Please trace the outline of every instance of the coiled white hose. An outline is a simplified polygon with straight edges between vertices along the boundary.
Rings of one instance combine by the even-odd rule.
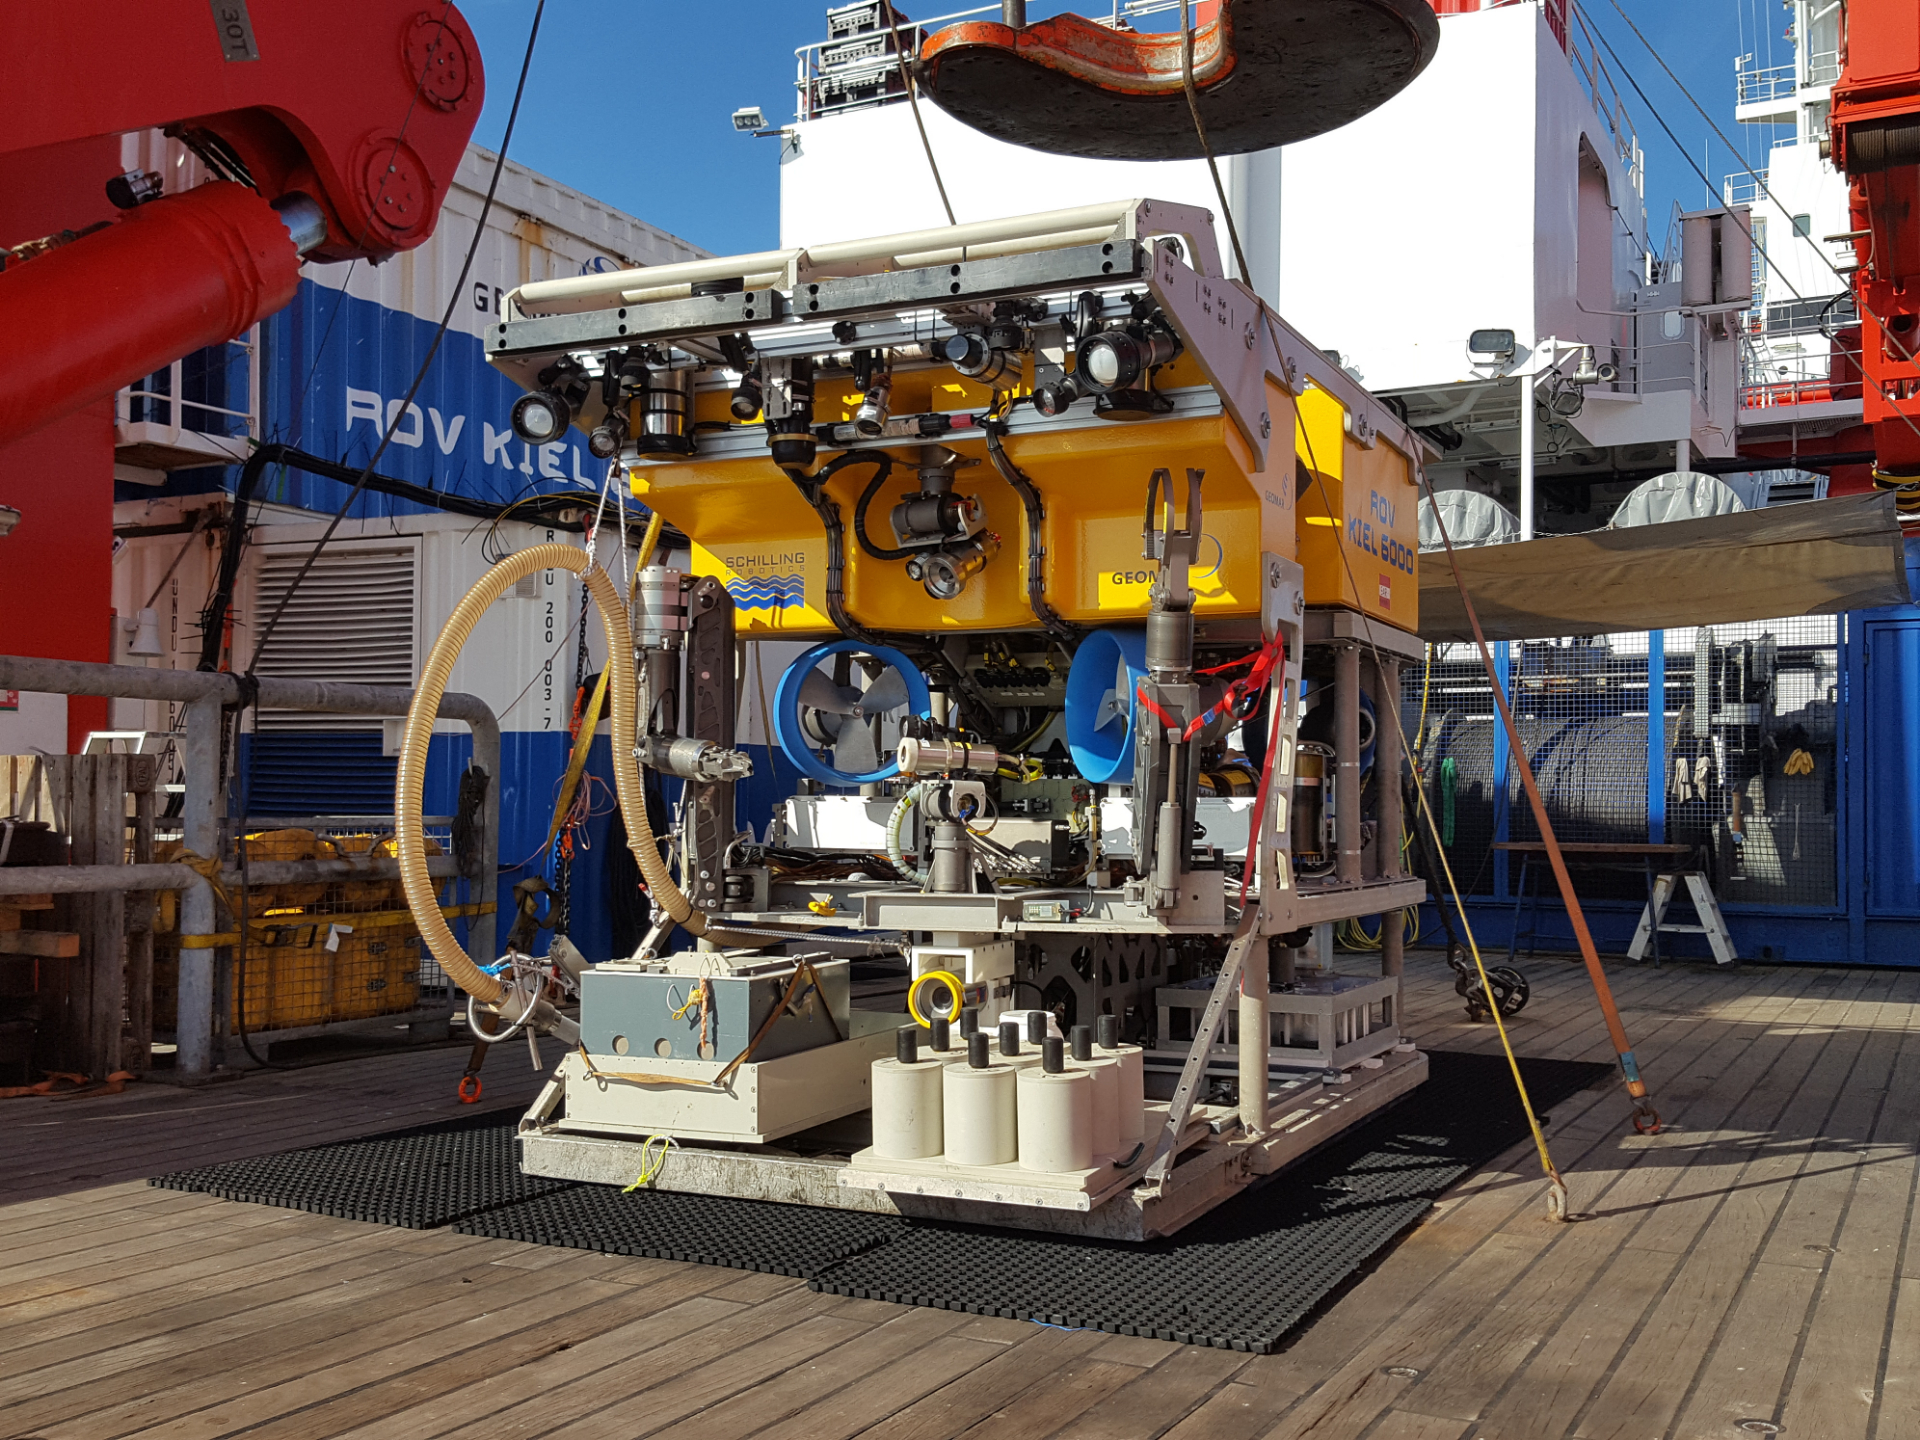
[[[604,567],[587,570],[592,558],[585,549],[556,543],[532,546],[493,566],[456,606],[427,658],[406,721],[396,783],[396,851],[406,900],[427,947],[453,981],[483,1004],[497,1004],[506,989],[465,954],[441,913],[425,854],[423,815],[424,773],[435,717],[455,662],[476,624],[494,602],[522,578],[543,570],[564,569],[583,576],[601,617],[607,640],[612,708],[612,752],[615,786],[630,845],[651,894],[672,919],[695,935],[704,933],[707,919],[677,887],[662,858],[648,822],[640,770],[633,753],[636,735],[636,685],[626,607]]]
[[[917,856],[911,861],[905,856],[901,833],[906,815],[919,799],[925,784],[916,784],[902,793],[892,810],[886,823],[885,836],[888,859],[897,871],[918,882],[924,878],[917,864]]]

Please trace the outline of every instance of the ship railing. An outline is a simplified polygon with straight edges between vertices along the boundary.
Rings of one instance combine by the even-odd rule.
[[[836,35],[796,48],[797,121],[805,121],[836,113],[906,99],[905,85],[898,72],[902,53],[910,63],[917,55],[919,45],[927,33],[956,21],[1001,12],[1000,4],[984,5],[919,20],[900,16],[897,30],[898,50],[894,47],[895,32],[887,26],[885,0],[875,0],[880,26],[855,33]]]
[[[1743,346],[1739,407],[1742,411],[1771,410],[1787,407],[1857,400],[1862,396],[1861,346],[1845,345],[1815,329],[1784,332],[1761,332],[1750,335]],[[1782,351],[1769,341],[1799,341],[1802,347],[1796,352]]]
[[[1792,97],[1798,86],[1795,66],[1791,63],[1762,68],[1750,64],[1751,57],[1742,56],[1736,63],[1736,91],[1738,104],[1762,103]]]
[[[1606,127],[1635,194],[1644,194],[1644,159],[1634,126],[1584,12],[1576,3],[1567,7],[1562,42],[1571,63],[1598,116]]]
[[[1723,182],[1723,201],[1727,206],[1756,205],[1765,197],[1768,175],[1766,168],[1757,168],[1752,171],[1742,171],[1727,175]]]

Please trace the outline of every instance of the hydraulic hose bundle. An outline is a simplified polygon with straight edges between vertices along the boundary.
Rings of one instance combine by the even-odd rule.
[[[621,661],[634,652],[626,607],[605,568],[593,567],[590,552],[568,544],[539,544],[512,555],[490,569],[458,603],[436,641],[424,667],[406,721],[396,782],[396,847],[404,894],[427,948],[455,982],[482,1004],[498,1004],[507,989],[466,955],[441,914],[426,862],[423,817],[424,774],[435,715],[460,652],[478,621],[501,595],[524,577],[547,569],[564,569],[581,575],[599,610],[607,641],[611,682],[614,780],[629,843],[650,892],[671,920],[697,935],[705,932],[706,920],[673,881],[648,822],[642,780],[633,751],[636,732],[636,679],[631,665]]]

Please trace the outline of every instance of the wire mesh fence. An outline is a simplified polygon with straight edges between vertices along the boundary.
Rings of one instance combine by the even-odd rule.
[[[1837,618],[1810,616],[1702,629],[1496,644],[1496,667],[1556,835],[1563,843],[1686,845],[1725,903],[1824,908],[1837,904],[1838,800],[1835,779],[1839,663]],[[1401,701],[1445,853],[1464,894],[1513,899],[1521,882],[1522,860],[1498,847],[1541,838],[1474,646],[1442,644],[1406,672]],[[1645,879],[1628,864],[1582,876],[1582,892],[1594,898],[1643,899]]]

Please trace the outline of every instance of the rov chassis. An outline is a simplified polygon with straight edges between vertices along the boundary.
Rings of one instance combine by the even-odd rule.
[[[1125,1238],[1168,1233],[1408,1092],[1427,1068],[1398,1026],[1402,913],[1426,893],[1402,862],[1400,667],[1417,656],[1416,438],[1389,410],[1222,271],[1206,211],[1132,199],[1009,220],[525,285],[486,340],[490,361],[525,387],[514,428],[535,447],[577,425],[644,503],[690,539],[686,569],[648,566],[604,617],[612,644],[616,757],[682,780],[675,880],[632,811],[657,923],[630,958],[507,959],[487,1008],[571,1045],[520,1126],[524,1168],[536,1174],[673,1189]],[[757,761],[739,743],[743,695],[757,699],[801,792],[743,828],[734,795]],[[910,1017],[853,1005],[855,957],[884,946],[905,957]],[[1331,925],[1379,916],[1380,976],[1330,973]],[[802,641],[770,702],[744,641]],[[676,923],[697,937],[695,949],[668,949]],[[577,1024],[554,1005],[577,989]]]

